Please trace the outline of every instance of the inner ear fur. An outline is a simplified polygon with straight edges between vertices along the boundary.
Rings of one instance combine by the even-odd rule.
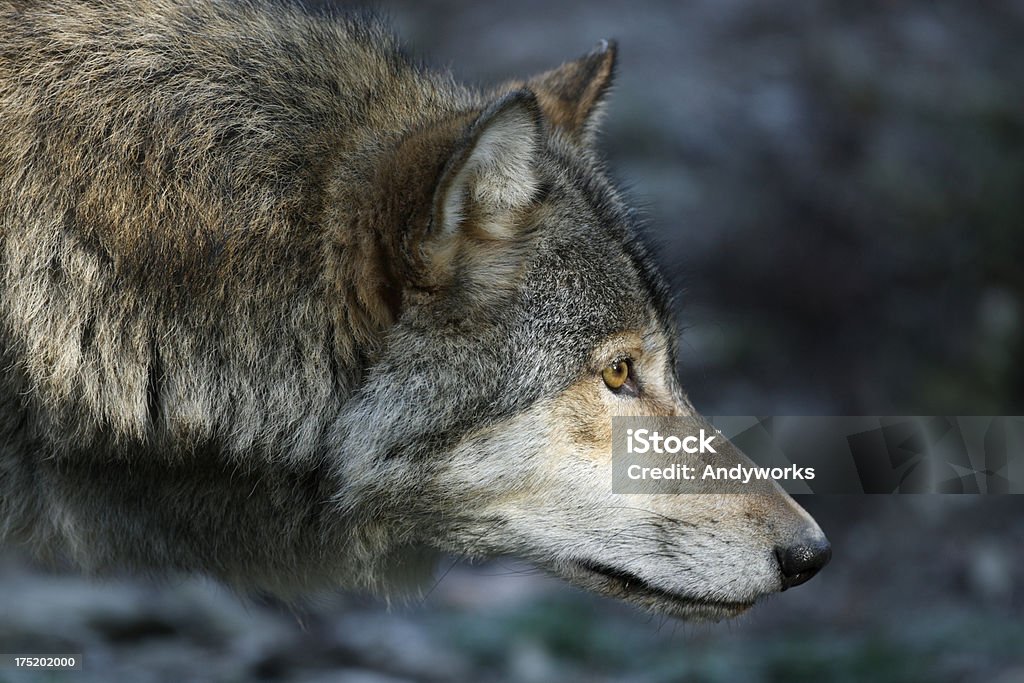
[[[535,95],[527,90],[517,90],[498,99],[480,113],[459,137],[435,187],[429,231],[420,245],[432,282],[444,284],[460,275],[469,295],[497,292],[514,280],[520,264],[519,251],[523,213],[532,203],[538,188],[536,163],[541,141],[541,112]]]
[[[433,293],[461,277],[463,285],[499,291],[504,281],[512,280],[521,260],[519,220],[537,195],[536,158],[541,145],[542,115],[535,94],[525,89],[507,93],[482,109],[442,118],[406,135],[376,171],[374,198],[364,197],[361,202],[371,201],[373,208],[362,214],[381,244],[389,272],[388,280],[405,292]]]
[[[503,222],[511,214],[529,205],[537,191],[536,157],[540,146],[541,114],[536,95],[529,90],[521,89],[504,96],[486,108],[465,131],[448,161],[437,185],[433,201],[432,230],[434,240],[443,240],[462,230],[475,228],[481,238],[506,239],[514,237]],[[469,221],[473,213],[478,221]]]

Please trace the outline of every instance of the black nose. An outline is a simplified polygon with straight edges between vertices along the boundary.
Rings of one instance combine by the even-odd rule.
[[[830,543],[820,532],[815,537],[804,539],[789,547],[776,547],[775,552],[782,574],[782,591],[804,583],[810,579],[830,561],[832,553]]]

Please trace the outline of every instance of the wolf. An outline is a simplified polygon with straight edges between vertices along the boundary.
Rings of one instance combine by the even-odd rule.
[[[68,562],[86,572],[201,573],[242,589],[293,595],[332,587],[387,592],[428,570],[438,554],[519,556],[579,586],[672,616],[716,619],[741,613],[761,597],[804,582],[827,562],[832,550],[816,522],[780,489],[749,495],[615,495],[608,480],[613,415],[697,416],[675,373],[677,332],[669,289],[639,233],[636,216],[610,178],[595,142],[617,60],[613,41],[547,72],[481,91],[409,58],[382,20],[282,1],[0,0],[0,537],[47,561]]]

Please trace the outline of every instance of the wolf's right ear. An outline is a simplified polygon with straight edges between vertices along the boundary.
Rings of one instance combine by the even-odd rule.
[[[536,97],[530,90],[518,90],[505,96],[484,110],[467,129],[447,163],[435,191],[432,221],[432,239],[445,241],[461,229],[471,229],[481,239],[507,239],[515,236],[508,233],[512,216],[531,202],[537,191],[537,178],[534,164],[540,141],[541,113]]]
[[[425,267],[421,272],[431,288],[442,287],[460,277],[467,295],[493,303],[516,282],[516,276],[522,263],[521,251],[525,243],[522,232],[524,210],[531,205],[538,191],[537,156],[541,142],[541,114],[535,95],[526,89],[502,97],[473,118],[457,133],[434,189],[429,225],[419,244],[418,252]]]
[[[398,319],[407,293],[432,293],[461,277],[466,285],[480,284],[472,290],[493,301],[491,293],[500,294],[504,284],[512,283],[523,261],[521,252],[526,244],[521,231],[525,209],[531,206],[538,192],[538,154],[541,145],[542,115],[535,94],[525,89],[505,94],[484,109],[446,115],[405,135],[377,167],[372,192],[339,197],[338,203],[367,207],[359,213],[361,230],[342,231],[337,238],[340,249],[367,254],[365,271],[351,277],[363,285],[354,295],[353,311],[367,301],[382,303],[373,308],[383,312],[376,317],[386,323]],[[346,272],[335,278],[345,282]]]

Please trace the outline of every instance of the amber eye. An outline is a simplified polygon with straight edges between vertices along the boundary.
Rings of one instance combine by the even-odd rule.
[[[617,392],[623,388],[632,378],[632,363],[627,359],[620,359],[615,361],[603,369],[602,373],[602,377],[607,387],[613,392]]]

